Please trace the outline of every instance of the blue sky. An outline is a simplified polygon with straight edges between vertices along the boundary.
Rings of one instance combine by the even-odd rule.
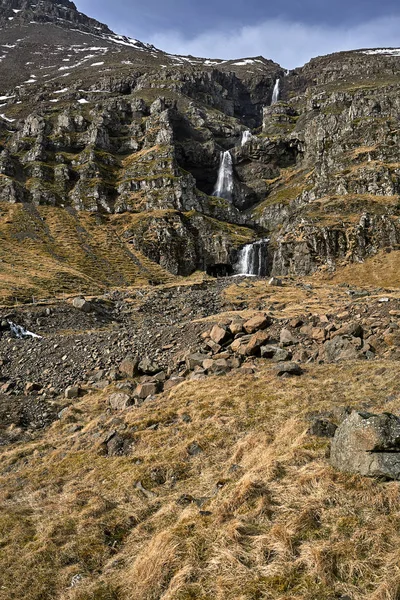
[[[79,10],[107,24],[115,31],[153,44],[168,52],[215,58],[236,58],[261,55],[274,60],[287,68],[299,66],[315,56],[340,50],[373,47],[400,47],[400,6],[398,0],[330,0],[287,0],[283,2],[259,0],[191,0],[112,0],[75,0]]]

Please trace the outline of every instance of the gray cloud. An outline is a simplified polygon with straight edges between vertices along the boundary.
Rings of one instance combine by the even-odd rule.
[[[400,17],[389,17],[389,16],[352,26],[332,26],[314,25],[277,19],[265,21],[253,26],[245,26],[227,31],[220,29],[213,29],[193,37],[187,37],[180,32],[171,30],[155,33],[144,40],[153,44],[157,47],[170,53],[211,58],[232,59],[262,55],[275,61],[287,68],[301,66],[313,57],[339,51],[362,48],[393,47],[400,45]]]

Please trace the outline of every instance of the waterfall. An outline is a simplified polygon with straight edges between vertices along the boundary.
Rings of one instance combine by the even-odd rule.
[[[241,146],[243,146],[252,139],[252,135],[250,131],[246,130],[248,131],[243,132],[242,135],[241,142]]]
[[[235,266],[235,270],[238,275],[253,276],[262,277],[268,275],[268,247],[269,239],[262,239],[254,243],[245,245],[240,252],[237,264]]]
[[[229,151],[221,152],[221,157],[219,170],[217,183],[214,191],[213,196],[224,198],[228,200],[232,200],[233,188],[233,162],[232,157]]]
[[[275,104],[279,101],[280,89],[280,79],[278,78],[275,83],[275,86],[274,86],[272,98],[271,105]]]
[[[42,337],[36,334],[26,330],[21,326],[17,325],[14,323],[10,321],[8,321],[9,326],[12,333],[15,337],[21,339],[26,337],[30,337],[40,339],[42,339]]]

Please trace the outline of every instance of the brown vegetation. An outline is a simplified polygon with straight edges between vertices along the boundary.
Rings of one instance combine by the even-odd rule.
[[[0,537],[1,599],[126,600],[253,599],[329,599],[348,594],[352,599],[395,600],[399,592],[398,547],[400,502],[397,483],[385,483],[334,472],[326,459],[329,442],[307,435],[311,415],[322,413],[338,415],[344,406],[392,411],[399,410],[397,362],[310,366],[302,379],[277,381],[271,367],[262,366],[254,376],[234,375],[185,384],[154,401],[118,414],[110,414],[106,400],[110,392],[90,395],[69,409],[66,415],[37,441],[2,450]],[[123,456],[103,456],[101,439],[114,429],[131,439],[131,453]],[[189,456],[188,447],[195,442],[202,449],[197,456]],[[75,575],[80,575],[75,586],[70,587]]]

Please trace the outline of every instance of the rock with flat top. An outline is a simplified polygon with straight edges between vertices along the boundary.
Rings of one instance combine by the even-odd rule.
[[[364,476],[400,480],[400,418],[390,413],[376,414],[353,411],[338,428],[332,442],[330,460],[332,465],[339,470],[350,473],[359,474]]]
[[[267,328],[271,324],[271,320],[268,316],[263,314],[259,314],[250,319],[244,323],[243,327],[246,333],[250,334],[254,333],[259,330],[263,330]]]
[[[277,372],[277,375],[281,377],[284,376],[301,376],[304,372],[302,369],[299,364],[292,362],[289,362],[285,363],[281,363],[275,367]]]

